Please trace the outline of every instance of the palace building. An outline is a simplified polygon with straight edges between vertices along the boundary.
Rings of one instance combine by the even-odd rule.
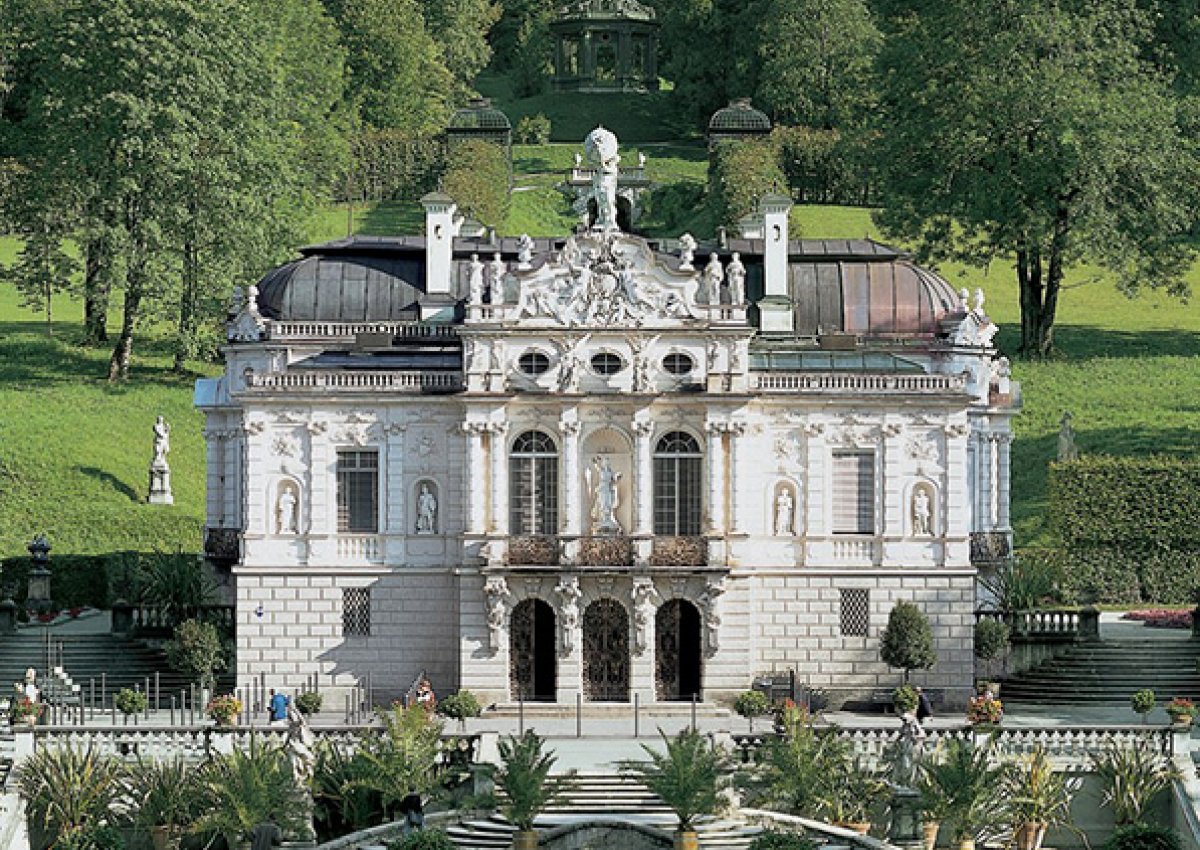
[[[425,236],[345,239],[311,247],[249,288],[231,311],[224,375],[198,381],[195,402],[206,414],[208,552],[232,565],[237,595],[237,675],[242,686],[263,677],[275,688],[371,686],[377,694],[402,694],[423,669],[439,692],[469,687],[485,701],[612,702],[721,701],[749,687],[755,675],[794,670],[799,682],[845,697],[895,685],[900,676],[879,661],[879,636],[896,601],[914,601],[932,621],[939,661],[913,680],[962,703],[970,689],[977,569],[1009,552],[1009,446],[1019,398],[979,294],[961,293],[899,252],[871,240],[788,240],[789,200],[766,196],[738,235],[713,244],[641,238],[618,229],[615,202],[620,169],[616,138],[598,128],[584,145],[594,176],[592,225],[560,238],[464,239],[453,198],[427,195]]]

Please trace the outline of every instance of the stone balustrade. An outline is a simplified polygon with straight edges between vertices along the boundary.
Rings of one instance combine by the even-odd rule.
[[[1070,608],[1055,608],[1024,611],[976,611],[976,620],[989,619],[1001,621],[1009,626],[1014,640],[1064,640],[1068,641],[1091,638],[1098,635],[1098,610],[1091,608],[1078,609]]]
[[[286,372],[251,373],[247,377],[247,391],[256,393],[285,391],[290,393],[323,392],[330,390],[340,390],[374,392],[454,392],[463,389],[463,375],[459,372],[297,370]]]
[[[656,537],[652,542],[650,561],[651,566],[669,566],[674,567],[703,566],[708,564],[708,554],[707,541],[701,537]]]
[[[404,339],[454,340],[458,338],[457,330],[453,326],[441,325],[425,325],[408,322],[347,323],[322,321],[267,321],[266,326],[266,338],[272,340],[320,340],[353,338],[361,334],[389,334]]]
[[[966,392],[966,378],[961,375],[933,374],[890,374],[801,372],[797,373],[775,372],[757,372],[752,374],[752,389],[764,392],[835,394],[881,393],[886,395],[962,393]]]
[[[159,607],[135,605],[119,600],[112,605],[112,634],[128,634],[133,633],[150,634],[157,633],[170,634],[179,623],[189,619],[195,619],[215,625],[221,632],[233,633],[236,617],[236,606],[223,604],[212,604],[173,610]]]
[[[1093,768],[1091,755],[1103,753],[1109,747],[1129,748],[1142,741],[1149,741],[1154,751],[1171,758],[1174,752],[1174,733],[1170,727],[1137,725],[1086,726],[996,728],[985,732],[969,726],[928,729],[924,747],[926,751],[951,738],[974,739],[978,745],[984,745],[991,735],[996,759],[1016,758],[1042,748],[1058,769],[1089,773]],[[884,727],[853,727],[817,726],[818,734],[834,734],[852,744],[856,756],[870,769],[887,769],[889,749],[900,739],[901,728],[897,725]],[[732,736],[735,753],[742,763],[756,762],[758,750],[776,736],[774,732],[737,733]]]

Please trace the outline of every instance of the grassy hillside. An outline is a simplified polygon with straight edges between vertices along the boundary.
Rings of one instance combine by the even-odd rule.
[[[20,553],[34,532],[48,533],[58,552],[90,553],[125,549],[196,550],[203,521],[203,451],[200,416],[191,408],[191,385],[197,374],[216,374],[212,364],[193,364],[193,375],[172,376],[165,347],[143,339],[136,350],[134,377],[127,386],[110,387],[103,379],[108,352],[76,345],[79,305],[57,304],[57,336],[48,338],[41,317],[19,307],[13,288],[0,284],[0,556]],[[1024,387],[1025,411],[1017,420],[1013,478],[1013,507],[1019,545],[1046,542],[1045,491],[1047,462],[1053,457],[1059,417],[1070,408],[1083,451],[1119,454],[1196,453],[1200,419],[1200,305],[1179,303],[1153,292],[1132,301],[1119,294],[1105,275],[1086,268],[1073,270],[1061,302],[1058,336],[1062,357],[1044,364],[1015,363],[1014,374]],[[557,187],[578,148],[579,132],[569,144],[515,147],[517,187],[505,233],[562,234],[575,222]],[[696,201],[707,163],[703,147],[644,145],[650,176],[672,188],[651,202],[645,229],[653,236],[712,230]],[[957,287],[984,288],[989,313],[1003,326],[999,345],[1009,351],[1016,345],[1017,303],[1013,269],[999,263],[986,271],[950,265],[940,271]],[[153,418],[161,412],[173,424],[171,461],[176,506],[144,505]],[[793,212],[805,237],[878,237],[867,210],[832,207],[800,207]],[[418,203],[354,208],[353,231],[380,235],[417,232],[422,222]],[[342,237],[347,231],[347,209],[331,209],[313,222],[311,241]],[[0,239],[0,262],[11,260],[14,242]],[[628,161],[636,161],[637,144],[622,150]],[[1192,270],[1193,285],[1200,288],[1200,270]]]

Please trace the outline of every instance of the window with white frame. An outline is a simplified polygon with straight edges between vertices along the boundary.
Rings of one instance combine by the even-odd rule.
[[[545,432],[531,431],[519,435],[514,442],[510,455],[510,532],[515,535],[556,535],[558,527],[558,451],[553,441]]]
[[[337,450],[337,503],[339,532],[378,532],[378,500],[379,466],[377,450]]]
[[[875,491],[874,453],[870,451],[840,451],[833,454],[832,463],[832,497],[833,522],[832,529],[835,534],[875,534]]]
[[[689,434],[677,431],[664,435],[657,443],[653,460],[654,480],[654,531],[657,536],[695,536],[701,534],[701,519],[703,506],[702,477],[702,454],[698,442]]]
[[[370,636],[371,624],[370,588],[343,588],[343,636]]]

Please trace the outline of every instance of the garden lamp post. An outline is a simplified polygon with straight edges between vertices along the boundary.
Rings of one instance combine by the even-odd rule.
[[[27,597],[27,604],[30,609],[41,613],[50,609],[51,598],[51,572],[48,566],[51,546],[45,535],[39,533],[27,546],[33,562],[28,576]]]

